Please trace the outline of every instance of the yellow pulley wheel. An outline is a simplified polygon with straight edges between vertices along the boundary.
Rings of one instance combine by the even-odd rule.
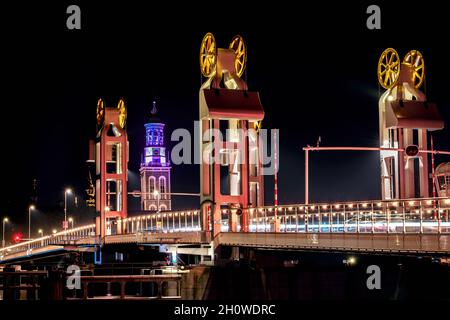
[[[212,75],[215,70],[217,59],[217,47],[215,39],[212,33],[207,33],[204,37],[201,44],[200,51],[200,64],[201,72],[203,76],[208,77]]]
[[[126,119],[127,114],[126,113],[125,101],[122,99],[120,99],[120,100],[117,107],[119,110],[119,124],[121,128],[123,128],[125,127]]]
[[[237,36],[234,36],[229,46],[229,49],[231,49],[235,52],[236,56],[235,61],[235,66],[236,74],[240,77],[241,77],[245,69],[246,62],[247,58],[246,47],[245,43],[243,39],[240,35],[235,35]]]
[[[381,55],[378,64],[378,79],[380,84],[383,88],[388,89],[392,88],[396,83],[398,79],[400,71],[400,59],[398,54],[395,49],[387,48]]]
[[[425,67],[424,60],[422,55],[419,51],[415,50],[410,50],[406,55],[403,60],[403,63],[409,65],[413,68],[413,81],[415,88],[419,88],[422,84],[424,79],[425,73]]]
[[[102,124],[104,117],[104,103],[102,99],[99,99],[97,105],[96,114],[97,120],[97,124],[100,125]]]

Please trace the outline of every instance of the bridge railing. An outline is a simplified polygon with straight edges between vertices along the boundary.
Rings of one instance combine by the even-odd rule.
[[[377,201],[361,201],[303,204],[271,206],[244,209],[244,213],[248,218],[248,232],[304,232],[379,233],[450,233],[450,222],[449,218],[450,204],[450,198],[421,198],[419,199],[409,199]],[[119,224],[123,234],[132,234],[140,232],[186,232],[201,231],[201,214],[199,210],[177,211],[155,213],[127,218],[116,222],[116,226],[111,228],[113,235],[115,233]],[[231,231],[228,222],[229,222],[230,209],[221,209],[221,232]],[[237,228],[238,232],[242,230],[242,219],[238,219]]]
[[[243,216],[247,216],[248,226],[248,232],[273,232],[364,233],[396,233],[400,234],[413,233],[450,233],[450,198],[429,198],[380,201],[362,201],[304,204],[269,206],[244,209],[244,215],[238,220],[236,232],[242,231]],[[157,233],[184,232],[196,232],[201,231],[201,212],[196,210],[162,212],[130,217],[108,223],[108,234],[133,234],[141,232]],[[24,251],[31,254],[33,250],[52,245],[69,244],[79,239],[95,236],[95,225],[92,224],[64,231],[0,249],[0,261],[7,255]],[[230,209],[221,209],[221,232],[231,231],[228,224]]]
[[[139,232],[149,232],[153,233],[168,232],[190,232],[201,231],[201,214],[199,210],[186,210],[184,211],[176,211],[153,213],[145,215],[130,217],[116,221],[109,225],[109,227],[111,234],[117,234],[121,230],[120,234],[133,234]]]
[[[45,236],[35,239],[28,241],[23,242],[0,249],[0,262],[5,257],[12,254],[26,251],[29,255],[35,250],[40,248],[49,246],[54,245],[59,245],[73,241],[91,236],[95,233],[95,224],[90,224],[92,225],[88,225],[66,230],[50,235]]]
[[[249,232],[309,232],[374,233],[450,233],[450,222],[449,218],[450,204],[450,198],[422,198],[420,199],[408,199],[385,201],[359,201],[332,203],[324,203],[291,205],[269,206],[246,209],[249,219]],[[229,231],[227,225],[222,225],[222,231]],[[228,214],[225,209],[223,216]],[[240,231],[240,224],[237,229]]]

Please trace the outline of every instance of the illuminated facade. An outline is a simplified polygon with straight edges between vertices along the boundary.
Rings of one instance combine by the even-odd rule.
[[[262,168],[260,160],[260,140],[259,133],[260,123],[264,116],[264,112],[258,92],[249,91],[246,83],[241,77],[245,70],[247,53],[244,39],[238,35],[233,38],[228,48],[218,48],[213,35],[208,32],[202,41],[200,53],[200,65],[202,74],[206,79],[199,90],[199,111],[201,134],[201,156],[202,161],[200,173],[201,193],[201,203],[203,215],[203,230],[210,231],[214,237],[221,231],[222,222],[226,221],[229,231],[248,231],[249,223],[248,208],[264,205]],[[220,131],[222,137],[218,136]]]
[[[127,217],[127,185],[128,177],[127,173],[128,169],[128,139],[126,129],[126,109],[124,100],[120,99],[117,107],[106,107],[102,99],[97,102],[97,135],[95,140],[95,144],[91,144],[90,153],[90,159],[95,159],[96,175],[95,191],[97,216],[96,221],[96,233],[102,237],[111,233],[111,228],[114,224],[115,220],[122,219]]]
[[[394,49],[388,48],[381,55],[378,66],[378,77],[380,85],[387,90],[379,98],[379,119],[380,147],[393,150],[380,150],[381,162],[381,176],[382,200],[413,198],[430,196],[430,169],[428,163],[429,154],[425,152],[428,148],[430,131],[443,129],[444,124],[435,104],[427,101],[425,94],[419,90],[425,79],[425,66],[423,57],[419,51],[413,50],[407,53],[402,62]]]
[[[140,169],[141,185],[141,209],[151,211],[162,211],[171,210],[171,170],[170,161],[166,147],[164,135],[164,130],[165,124],[158,118],[156,104],[154,100],[150,119],[145,125],[146,137],[146,141]]]

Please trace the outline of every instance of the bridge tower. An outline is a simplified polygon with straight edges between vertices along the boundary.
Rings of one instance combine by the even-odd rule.
[[[259,135],[260,123],[265,115],[258,92],[249,91],[246,82],[240,77],[244,74],[247,55],[245,42],[242,37],[238,35],[233,38],[228,48],[218,48],[214,36],[209,32],[203,38],[200,51],[200,62],[201,72],[205,80],[201,86],[199,94],[200,146],[201,169],[200,174],[202,221],[203,229],[210,232],[214,238],[221,230],[222,221],[228,219],[229,231],[248,231],[248,208],[264,205],[264,195],[262,169],[260,158],[261,145]]]
[[[428,102],[424,93],[419,90],[425,79],[425,66],[422,54],[416,50],[409,51],[401,62],[397,52],[393,48],[388,48],[381,55],[378,65],[378,77],[380,85],[386,90],[379,99],[379,122],[380,144],[381,148],[397,148],[405,150],[401,152],[385,150],[380,151],[381,163],[381,177],[382,199],[387,199],[430,197],[430,171],[428,163],[428,154],[419,152],[419,150],[428,150],[429,131],[439,130],[445,127],[435,104]]]
[[[122,219],[127,217],[127,182],[128,178],[127,174],[128,162],[128,139],[125,126],[126,122],[126,109],[124,100],[120,98],[117,107],[106,107],[102,99],[99,99],[97,106],[97,132],[93,154],[95,154],[96,181],[95,185],[96,207],[97,216],[96,221],[96,234],[102,237],[110,233],[114,220],[120,218]]]
[[[140,169],[141,183],[141,210],[162,211],[171,210],[171,168],[164,137],[164,130],[165,124],[158,118],[157,113],[156,103],[154,100],[150,120],[145,124],[146,136],[146,142],[144,150],[144,155],[142,160]]]

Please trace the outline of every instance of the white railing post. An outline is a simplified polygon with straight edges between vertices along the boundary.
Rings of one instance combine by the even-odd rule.
[[[356,232],[359,233],[360,231],[360,217],[359,202],[358,204],[357,202],[356,207],[357,213],[356,211],[357,217],[357,225]]]
[[[403,201],[403,211],[402,209],[403,215],[403,234],[407,233],[406,232],[406,214],[405,201]]]
[[[438,220],[438,234],[442,233],[441,232],[441,203],[442,202],[438,201],[438,212],[437,216]]]
[[[334,205],[330,204],[330,212],[329,223],[330,233],[333,233],[333,206]]]

